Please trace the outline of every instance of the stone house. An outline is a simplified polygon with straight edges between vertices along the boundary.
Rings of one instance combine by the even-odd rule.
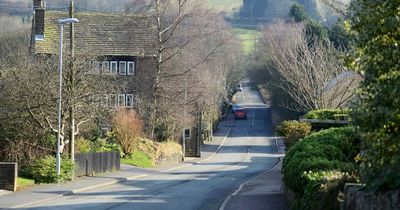
[[[140,98],[146,98],[152,88],[153,82],[153,77],[155,69],[157,48],[154,41],[156,28],[153,18],[148,16],[79,12],[73,15],[80,21],[73,26],[75,50],[84,49],[95,57],[91,61],[92,73],[110,75],[110,77],[116,77],[124,86],[122,92],[111,94],[105,94],[101,96],[105,105],[112,108],[122,106],[129,108],[136,108],[136,101]],[[31,46],[31,50],[34,54],[43,55],[52,55],[57,54],[59,47],[60,28],[58,24],[59,19],[67,18],[71,15],[67,12],[55,11],[46,9],[46,4],[44,0],[33,0],[34,10],[32,25]],[[64,25],[63,43],[69,43],[70,41],[70,24]],[[68,48],[68,44],[64,45]]]

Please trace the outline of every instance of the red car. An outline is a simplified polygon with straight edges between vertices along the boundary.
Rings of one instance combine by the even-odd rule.
[[[240,108],[242,109],[236,109],[234,113],[235,119],[247,119],[247,114],[245,110],[246,109]]]

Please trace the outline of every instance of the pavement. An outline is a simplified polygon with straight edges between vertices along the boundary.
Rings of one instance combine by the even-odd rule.
[[[214,133],[214,137],[212,141],[207,141],[202,147],[201,158],[185,158],[184,162],[163,166],[152,169],[144,169],[127,165],[121,165],[121,169],[118,171],[107,173],[89,177],[83,177],[77,178],[72,182],[68,182],[60,184],[41,184],[21,191],[13,192],[2,190],[0,192],[0,209],[20,208],[26,206],[49,201],[64,196],[71,195],[94,189],[145,177],[159,173],[163,173],[197,164],[212,158],[221,147],[228,134],[229,130],[228,128],[222,128]]]
[[[281,169],[283,157],[285,153],[285,146],[283,140],[279,138],[275,138],[275,142],[278,155],[281,153],[280,162],[270,169],[239,186],[237,190],[226,199],[220,208],[220,210],[236,210],[249,209],[250,205],[252,210],[288,210],[289,208],[286,200],[284,196],[284,185],[282,180],[282,176]]]

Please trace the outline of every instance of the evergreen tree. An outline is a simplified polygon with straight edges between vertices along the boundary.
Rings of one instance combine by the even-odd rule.
[[[289,16],[291,18],[295,21],[293,22],[301,22],[306,21],[310,18],[309,17],[306,13],[304,9],[304,6],[298,3],[294,3],[291,7],[290,9]]]
[[[328,32],[329,40],[334,44],[335,48],[348,51],[347,50],[349,49],[351,40],[351,36],[349,32],[345,29],[345,23],[343,19],[339,18],[335,24],[330,28]]]
[[[399,0],[384,1],[368,0],[353,0],[350,12],[350,16],[352,23],[352,30],[356,33],[355,48],[355,54],[351,68],[352,67],[364,75],[364,80],[358,97],[354,104],[353,120],[359,131],[363,134],[362,159],[362,165],[361,169],[362,181],[366,183],[372,190],[388,190],[400,188],[400,31]]]

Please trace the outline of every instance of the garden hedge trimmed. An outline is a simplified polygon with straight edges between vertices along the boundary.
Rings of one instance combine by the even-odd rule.
[[[284,137],[286,147],[288,148],[294,145],[298,140],[303,138],[308,135],[311,131],[311,124],[307,122],[302,122],[296,121],[292,120],[294,121],[284,121],[278,126],[276,130],[277,134]]]
[[[349,112],[348,110],[338,109],[322,109],[318,110],[314,110],[307,113],[304,117],[305,119],[309,119],[326,120],[336,120],[336,116],[346,116],[350,113]]]
[[[312,134],[299,141],[289,149],[284,159],[282,168],[285,185],[295,192],[298,203],[295,202],[294,209],[301,209],[305,206],[312,206],[311,204],[307,204],[303,198],[306,193],[306,189],[311,189],[308,185],[310,182],[309,176],[308,178],[306,173],[330,171],[337,171],[352,174],[356,169],[356,164],[354,163],[354,159],[359,152],[359,138],[352,129],[354,128],[346,127],[344,128],[332,128]],[[326,209],[330,209],[329,204],[326,204]],[[307,192],[307,194],[311,194],[314,192]],[[323,206],[325,204],[317,204]],[[299,204],[298,202],[304,202]],[[313,189],[318,190],[318,188]]]

